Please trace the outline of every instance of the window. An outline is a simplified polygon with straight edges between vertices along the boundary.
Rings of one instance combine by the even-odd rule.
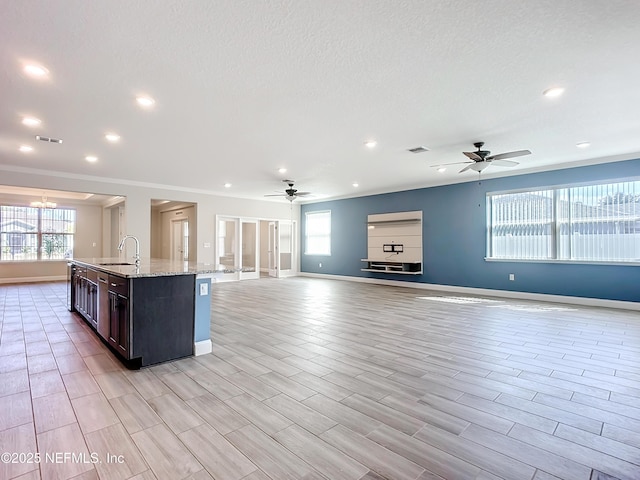
[[[331,255],[331,211],[320,211],[318,212],[309,212],[305,214],[305,254],[312,255]]]
[[[72,257],[74,241],[76,211],[69,209],[55,209],[0,205],[0,261],[49,260],[57,260]]]
[[[599,262],[640,262],[640,181],[626,181],[613,183],[562,187],[501,194],[488,193],[488,259],[551,260]]]
[[[489,199],[491,220],[490,225],[490,244],[491,248],[489,258],[535,259],[546,259],[553,258],[553,189],[536,191],[497,195],[490,195]]]

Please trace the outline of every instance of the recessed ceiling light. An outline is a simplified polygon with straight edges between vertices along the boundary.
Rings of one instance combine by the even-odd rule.
[[[581,142],[576,144],[576,147],[581,148],[587,148],[591,145],[590,142]]]
[[[119,141],[120,140],[120,136],[118,134],[114,133],[109,133],[105,134],[105,139],[110,142],[114,143]]]
[[[356,182],[355,181],[352,185],[352,186],[357,188],[358,186],[359,188],[359,184]]]
[[[41,124],[41,120],[34,117],[24,117],[22,121],[23,124],[27,126],[37,126]]]
[[[36,64],[25,64],[23,68],[24,72],[31,77],[36,78],[42,78],[47,76],[49,72],[46,68],[40,65]]]
[[[136,96],[136,101],[139,105],[143,107],[148,108],[154,105],[156,101],[152,98],[147,96],[138,96],[137,98]]]
[[[287,169],[285,168],[279,168],[278,172],[282,174],[282,173],[286,173],[287,171]]]
[[[367,146],[369,148],[373,148],[377,145],[377,141],[373,140],[368,140],[370,141],[365,142],[365,146]]]
[[[93,155],[89,155],[85,157],[85,160],[91,163],[93,163],[97,162],[98,158],[98,157]]]
[[[547,97],[557,97],[563,94],[565,90],[563,87],[552,87],[543,91],[543,95]]]
[[[233,185],[230,183],[225,183],[224,186],[225,188],[229,188]]]
[[[446,171],[446,167],[441,167],[436,170],[441,173]]]
[[[34,150],[33,147],[32,147],[28,145],[22,145],[19,147],[19,151],[25,153],[31,152]]]

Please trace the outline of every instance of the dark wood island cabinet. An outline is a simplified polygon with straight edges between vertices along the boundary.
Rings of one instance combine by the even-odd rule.
[[[192,355],[194,354],[194,335],[197,274],[203,272],[195,268],[186,268],[182,262],[171,268],[172,262],[158,261],[139,266],[124,264],[107,259],[70,261],[70,280],[71,310],[81,315],[100,337],[121,359],[130,368],[138,368]]]

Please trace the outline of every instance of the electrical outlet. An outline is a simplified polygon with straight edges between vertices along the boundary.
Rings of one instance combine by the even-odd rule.
[[[515,279],[515,274],[511,273],[510,275],[509,273],[509,279],[510,281],[514,281]]]
[[[208,283],[201,283],[200,286],[200,296],[204,296],[208,295]]]
[[[321,261],[319,264],[319,268],[322,268],[322,264]]]

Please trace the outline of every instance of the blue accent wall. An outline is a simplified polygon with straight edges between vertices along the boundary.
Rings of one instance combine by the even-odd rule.
[[[640,177],[640,159],[478,181],[301,205],[301,232],[304,232],[305,213],[331,209],[332,223],[331,256],[304,255],[304,234],[301,239],[301,272],[373,278],[446,285],[640,302],[640,266],[485,261],[486,249],[486,193],[490,192]],[[367,257],[367,215],[372,214],[398,212],[423,210],[423,275],[384,274],[360,271],[365,265],[360,260]],[[515,274],[515,281],[508,281],[509,273]]]

